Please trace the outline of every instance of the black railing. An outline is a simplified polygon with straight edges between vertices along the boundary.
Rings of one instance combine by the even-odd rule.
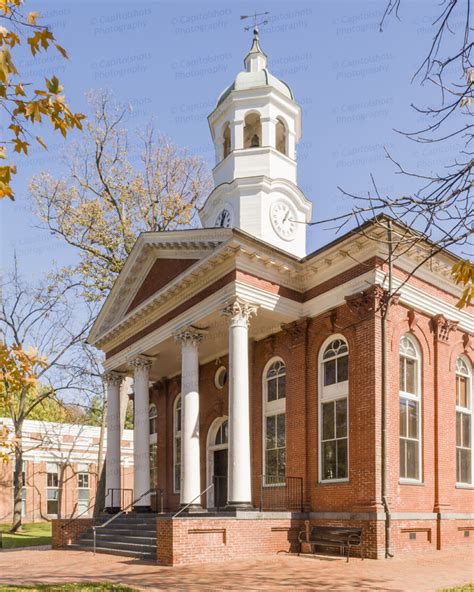
[[[129,488],[108,488],[106,494],[105,499],[106,503],[105,504],[106,508],[122,509],[126,506],[130,504],[133,499],[133,489]]]
[[[292,477],[288,476],[282,477],[266,475],[260,475],[260,511],[269,510],[292,511],[303,512],[303,477]]]

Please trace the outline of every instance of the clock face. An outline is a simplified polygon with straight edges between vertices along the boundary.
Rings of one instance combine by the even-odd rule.
[[[289,204],[283,201],[275,201],[270,208],[270,219],[275,232],[284,240],[290,241],[295,238],[297,228],[296,213],[293,207]]]
[[[219,227],[228,228],[231,226],[232,217],[230,211],[227,209],[223,209],[218,215],[216,221],[215,226]]]

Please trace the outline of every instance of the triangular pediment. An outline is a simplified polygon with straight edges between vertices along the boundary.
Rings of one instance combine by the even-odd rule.
[[[143,233],[137,240],[129,257],[106,300],[91,330],[88,341],[93,344],[106,333],[156,295],[188,272],[211,254],[223,244],[232,239],[232,229],[202,229],[155,233]]]

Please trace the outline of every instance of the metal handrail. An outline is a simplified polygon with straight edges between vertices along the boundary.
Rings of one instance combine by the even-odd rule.
[[[119,493],[119,500],[120,506],[121,508],[125,500],[123,493],[127,492],[131,492],[131,497],[133,501],[133,488],[108,488],[105,496],[105,500],[107,500],[110,495],[110,507],[114,508],[114,496],[114,492],[118,491]],[[107,508],[107,503],[106,506]]]
[[[100,525],[95,525],[92,527],[93,533],[93,553],[95,556],[96,550],[96,532],[97,528],[103,528],[108,525],[121,515],[125,513],[129,508],[133,506],[139,501],[146,496],[151,494],[151,492],[155,490],[155,488],[151,488],[139,497],[133,501],[121,511],[115,514],[108,520],[104,523]]]
[[[203,495],[210,489],[214,487],[214,483],[211,483],[208,487],[199,494],[192,500],[180,509],[177,513],[172,516],[172,518],[176,518],[178,516],[183,512],[197,500]]]
[[[93,508],[102,502],[101,501],[96,499],[94,503],[89,505],[84,511],[77,515],[73,517],[64,524],[61,524],[61,529],[65,529],[68,525],[77,520],[82,516],[87,513]]]

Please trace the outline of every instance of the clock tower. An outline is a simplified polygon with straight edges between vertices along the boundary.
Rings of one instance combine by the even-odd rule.
[[[272,245],[301,258],[306,255],[306,225],[311,219],[312,205],[297,185],[296,145],[301,135],[301,108],[296,102],[289,86],[271,74],[267,68],[267,57],[260,47],[258,29],[255,29],[252,45],[244,61],[245,70],[239,73],[232,84],[219,96],[216,106],[208,118],[216,155],[216,164],[213,170],[214,188],[200,212],[201,221],[204,227],[236,227]]]

